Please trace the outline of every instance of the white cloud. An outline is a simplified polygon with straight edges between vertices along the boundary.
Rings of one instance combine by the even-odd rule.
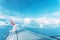
[[[50,19],[49,21],[47,17],[40,17],[42,18],[37,18],[36,21],[37,21],[41,24],[46,24],[46,25],[50,24]]]
[[[0,19],[4,19],[8,17],[1,15],[0,14]]]
[[[8,25],[10,24],[3,21],[0,21],[0,26],[7,25]]]
[[[46,17],[40,17],[42,18],[38,18],[35,20],[39,25],[40,23],[40,27],[44,27],[44,25],[50,25],[51,23],[51,21]]]
[[[24,21],[24,25],[29,24],[31,22],[31,18],[25,18]]]
[[[52,18],[51,20],[52,24],[60,24],[60,19],[56,18]]]
[[[55,25],[53,27],[57,27],[58,26],[55,26],[60,24],[60,19],[58,18],[54,18],[44,17],[40,17],[42,18],[38,18],[35,20],[39,25],[40,23],[40,27],[44,27],[44,25]]]
[[[25,19],[14,17],[16,16],[8,16],[8,18],[5,16],[1,15],[0,18],[4,19],[5,21],[6,17],[9,21],[10,19],[13,20],[15,22],[21,23],[19,22],[23,21],[23,24],[24,26],[30,24],[32,21],[33,20],[37,22],[40,26],[41,28],[45,26],[43,25],[54,25],[55,26],[60,24],[60,19],[56,18],[51,18],[47,17],[43,16],[45,17],[35,18],[23,18]],[[1,23],[3,24],[0,24],[0,25],[4,24],[2,25],[8,25],[4,22],[0,22]]]

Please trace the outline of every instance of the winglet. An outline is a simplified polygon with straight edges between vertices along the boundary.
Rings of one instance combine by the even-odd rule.
[[[15,24],[12,20],[11,20],[10,21],[13,27]]]

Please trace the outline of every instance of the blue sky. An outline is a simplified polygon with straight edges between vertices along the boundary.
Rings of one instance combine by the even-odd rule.
[[[6,10],[12,11],[10,12],[12,13],[7,13],[7,12],[3,14],[5,15],[15,16],[13,15],[17,16],[28,17],[40,17],[42,15],[49,14],[56,11],[59,11],[60,10],[59,6],[60,8],[60,4],[59,0],[2,0],[0,4],[1,4],[2,7]],[[12,12],[16,12],[14,13]],[[17,15],[16,13],[17,12]]]
[[[9,18],[16,21],[15,22],[18,21],[18,23],[22,20],[23,21],[24,20],[25,22],[24,23],[26,24],[27,23],[28,24],[31,20],[37,21],[39,25],[43,26],[43,25],[52,25],[52,24],[56,26],[58,24],[59,25],[60,24],[60,0],[0,0],[0,21],[2,21],[0,24],[2,25],[2,24],[7,24],[8,23]],[[7,19],[7,21],[5,22],[4,20],[6,20]],[[25,18],[23,19],[23,18]],[[39,23],[39,22],[41,22]],[[1,23],[3,23],[1,24]],[[3,19],[3,20],[2,20]],[[7,23],[6,22],[7,22]],[[42,23],[43,23],[43,24]],[[41,24],[42,24],[42,25]],[[56,24],[56,25],[55,25]]]

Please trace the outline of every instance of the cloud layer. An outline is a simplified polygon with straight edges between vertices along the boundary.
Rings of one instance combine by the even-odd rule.
[[[42,28],[45,26],[49,25],[53,27],[58,27],[58,26],[60,23],[60,18],[56,17],[58,18],[51,17],[49,16],[45,16],[45,15],[41,17],[37,18],[27,18],[29,17],[25,18],[19,18],[18,16],[18,18],[14,16],[7,16],[9,17],[1,15],[0,17],[0,21],[1,21],[0,24],[1,25],[8,25],[10,23],[10,19],[16,23],[16,24],[20,25],[22,22],[24,26],[29,25],[34,21],[35,23],[36,21],[36,24],[40,25],[41,29]],[[54,15],[56,16],[55,13]],[[1,19],[2,19],[3,20],[1,20]],[[7,21],[4,21],[5,20]],[[7,23],[8,24],[6,24],[6,23]]]

